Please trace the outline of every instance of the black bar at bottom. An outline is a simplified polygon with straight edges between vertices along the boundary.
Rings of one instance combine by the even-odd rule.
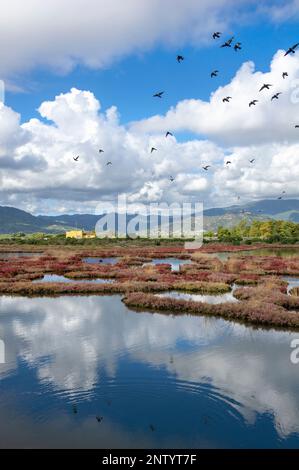
[[[86,468],[95,468],[100,466],[104,468],[108,465],[118,465],[128,468],[140,468],[145,465],[176,465],[197,467],[203,464],[209,464],[213,463],[218,464],[228,463],[233,464],[270,462],[275,460],[275,463],[298,462],[299,453],[299,449],[289,450],[228,450],[204,449],[200,450],[180,449],[176,450],[172,449],[129,450],[113,449],[103,449],[81,450],[77,449],[63,450],[40,449],[36,450],[30,449],[24,450],[0,450],[0,457],[6,462],[13,464],[39,464],[55,465],[63,463],[78,465],[82,464]]]

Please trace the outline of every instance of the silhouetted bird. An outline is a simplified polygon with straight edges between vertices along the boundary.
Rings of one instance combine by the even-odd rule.
[[[227,161],[226,164],[227,165],[233,163],[231,161]]]
[[[212,39],[216,39],[220,38],[221,32],[214,32],[212,36],[214,38]]]
[[[254,99],[256,100],[252,100],[249,104],[249,107],[254,106],[255,106],[258,101],[259,100]]]
[[[270,87],[274,85],[268,84],[263,84],[263,85],[260,89],[259,91],[261,92],[262,90],[267,89],[269,90]]]
[[[176,57],[178,63],[181,63],[184,59],[185,58],[181,55],[177,55],[177,59]]]
[[[97,421],[100,422],[104,419],[103,418],[102,416],[96,416]]]
[[[299,44],[299,43],[297,43],[295,44],[287,50],[285,54],[284,54],[285,56],[291,53],[294,54],[295,54],[295,51]]]
[[[274,99],[278,99],[280,94],[281,94],[283,93],[279,92],[275,94],[271,97],[271,101]]]
[[[202,167],[205,171],[209,170],[207,169],[210,168],[210,165],[207,165]]]
[[[169,136],[173,136],[173,134],[171,132],[167,131],[165,137],[167,138]]]
[[[170,176],[169,178],[172,183],[175,179],[173,176]]]
[[[74,162],[75,161],[78,161],[79,160],[79,156],[75,157],[73,157]]]
[[[282,74],[282,78],[285,79],[287,76],[288,78],[288,73],[287,72],[283,72]]]
[[[162,96],[164,93],[164,91],[160,91],[162,92],[158,92],[153,95],[153,97],[163,98],[162,97]]]
[[[150,153],[153,153],[153,151],[157,151],[158,150],[154,147],[152,147]]]
[[[242,49],[241,44],[240,42],[237,42],[234,47],[234,50],[237,51]]]
[[[77,414],[78,412],[76,404],[73,404],[72,409],[74,414]]]
[[[111,165],[112,165],[112,162],[110,161],[109,160],[106,164],[106,166]]]
[[[251,159],[249,161],[252,165],[254,163],[255,159],[255,158]]]
[[[233,42],[234,36],[232,37],[220,46],[221,48],[226,47],[231,47],[231,43]]]
[[[280,200],[284,197],[282,196],[280,196],[276,199]]]
[[[299,127],[298,123],[296,126],[295,124],[295,128],[299,128]]]
[[[151,431],[155,431],[155,428],[151,423],[149,427],[151,430]]]
[[[202,419],[204,424],[206,425],[209,424],[209,423],[211,419],[209,415],[203,415]]]
[[[103,149],[99,149],[99,153],[103,153],[105,151]]]
[[[211,75],[212,79],[213,77],[217,77],[217,76],[219,72],[218,70],[213,70],[215,71],[212,71]]]
[[[228,96],[222,99],[224,100],[221,101],[225,102],[229,102],[230,99],[232,99],[232,97]]]

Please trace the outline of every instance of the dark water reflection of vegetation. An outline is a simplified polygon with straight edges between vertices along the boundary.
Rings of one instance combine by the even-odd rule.
[[[0,260],[10,259],[26,257],[38,257],[42,255],[42,252],[4,252],[0,252]]]
[[[6,343],[6,364],[0,364],[0,447],[7,447],[167,447],[187,448],[192,447],[299,447],[299,365],[293,365],[290,360],[290,342],[299,335],[269,330],[259,330],[219,319],[186,316],[176,317],[147,313],[135,313],[127,309],[119,296],[105,297],[83,297],[35,298],[0,297],[0,336]],[[104,417],[100,423],[96,416]]]
[[[222,261],[226,261],[229,257],[246,256],[266,256],[291,257],[299,257],[299,244],[297,247],[277,248],[262,248],[250,250],[244,250],[233,252],[216,252],[211,255],[216,256]]]

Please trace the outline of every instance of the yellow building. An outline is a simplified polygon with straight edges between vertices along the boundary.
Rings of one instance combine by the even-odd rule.
[[[70,230],[72,231],[67,231],[65,235],[67,239],[68,238],[74,238],[78,239],[87,238],[95,238],[96,236],[95,232],[85,232],[82,230]]]
[[[72,231],[67,231],[65,235],[66,235],[66,238],[71,238],[82,239],[83,237],[83,230],[70,230]]]
[[[95,238],[96,236],[95,232],[83,232],[83,238]]]

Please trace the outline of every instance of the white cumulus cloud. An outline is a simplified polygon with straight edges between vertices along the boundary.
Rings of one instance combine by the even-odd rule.
[[[68,72],[78,64],[94,68],[105,67],[115,60],[132,53],[141,53],[150,49],[158,44],[176,48],[185,44],[200,45],[205,44],[213,30],[227,31],[238,20],[238,24],[260,14],[266,14],[276,20],[283,19],[298,10],[296,2],[286,1],[283,8],[270,0],[264,0],[263,9],[257,0],[201,0],[128,0],[124,1],[114,0],[52,0],[44,3],[39,0],[27,0],[23,2],[16,0],[3,0],[1,4],[0,27],[1,34],[0,51],[1,60],[0,67],[0,77],[11,78],[40,66],[46,67],[64,73]],[[9,85],[16,90],[20,86],[13,83]]]
[[[299,132],[294,125],[299,121],[296,77],[299,71],[299,60],[296,56],[284,58],[283,51],[277,51],[267,72],[256,71],[252,63],[245,63],[228,84],[217,89],[208,101],[192,100],[180,102],[163,116],[155,116],[127,125],[120,124],[118,111],[115,105],[103,111],[100,102],[91,91],[85,91],[74,88],[50,101],[41,103],[39,110],[41,116],[20,124],[20,115],[4,105],[0,104],[0,190],[1,204],[16,206],[36,213],[93,212],[100,203],[114,201],[118,195],[127,195],[130,204],[157,202],[171,202],[185,201],[204,202],[205,207],[229,205],[237,201],[277,197],[285,190],[287,197],[298,197],[299,157]],[[183,130],[196,132],[199,137],[180,142],[178,132]],[[273,84],[270,90],[258,91],[264,82]],[[248,102],[256,97],[260,100],[255,107],[249,108]],[[281,91],[280,99],[271,101],[271,96],[277,91]],[[222,96],[232,96],[231,103],[222,103]],[[165,137],[165,130],[171,130],[175,136]],[[281,73],[286,70],[290,75],[284,80]],[[202,169],[203,165],[211,165],[207,172]],[[151,153],[152,146],[158,150]],[[78,162],[72,159],[79,155]]]

